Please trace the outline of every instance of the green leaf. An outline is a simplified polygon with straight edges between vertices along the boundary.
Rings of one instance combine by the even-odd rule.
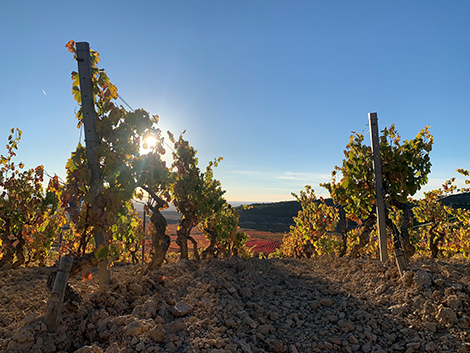
[[[109,251],[109,247],[105,245],[101,245],[98,249],[95,254],[95,257],[99,260],[105,259],[108,257]]]

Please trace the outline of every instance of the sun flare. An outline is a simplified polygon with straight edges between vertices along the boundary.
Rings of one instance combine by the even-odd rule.
[[[153,150],[156,146],[158,142],[158,141],[154,136],[148,135],[150,136],[146,136],[143,140],[140,147],[140,154],[146,154]]]

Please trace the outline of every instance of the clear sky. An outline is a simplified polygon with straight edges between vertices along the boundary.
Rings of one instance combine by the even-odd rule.
[[[433,167],[427,190],[437,187],[446,179],[456,175],[455,168],[470,168],[470,1],[398,1],[273,1],[214,0],[210,1],[19,1],[3,2],[0,11],[0,60],[2,76],[0,83],[0,140],[6,143],[10,128],[18,127],[24,131],[18,157],[30,168],[43,163],[48,173],[65,177],[65,163],[81,137],[74,117],[77,106],[72,96],[70,73],[78,67],[64,45],[70,40],[87,41],[101,56],[100,67],[104,68],[122,96],[134,108],[142,108],[159,115],[162,131],[170,130],[176,135],[187,129],[186,137],[198,151],[201,169],[214,157],[224,156],[214,176],[221,180],[228,201],[279,201],[292,199],[290,192],[297,192],[310,183],[319,194],[328,195],[318,184],[329,181],[334,166],[340,164],[351,131],[363,132],[369,141],[368,112],[378,112],[379,128],[395,123],[403,139],[411,139],[427,124],[436,141],[431,156]]]

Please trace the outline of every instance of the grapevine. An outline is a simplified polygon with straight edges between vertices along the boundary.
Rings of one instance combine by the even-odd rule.
[[[382,163],[384,197],[387,208],[386,214],[387,226],[391,229],[396,248],[403,246],[407,256],[412,256],[416,250],[410,241],[409,230],[411,223],[412,213],[408,198],[416,193],[421,187],[427,183],[431,165],[429,154],[432,150],[433,138],[427,125],[413,140],[402,141],[394,125],[390,127],[383,130],[380,139],[380,152]],[[376,220],[375,209],[375,192],[373,179],[372,156],[371,148],[363,143],[364,136],[355,132],[351,137],[344,153],[345,157],[341,167],[336,166],[332,174],[332,182],[320,184],[329,191],[334,203],[344,206],[346,213],[346,217],[356,222],[362,229],[358,242],[352,249],[350,255],[355,257],[358,253],[369,241],[370,233]],[[401,224],[397,225],[391,219],[394,210],[401,210],[403,214]],[[337,179],[340,172],[341,179]]]
[[[17,267],[22,265],[27,261],[38,260],[43,263],[47,252],[51,248],[57,228],[61,225],[62,219],[58,217],[53,217],[57,211],[58,201],[55,191],[57,187],[57,177],[52,178],[46,190],[44,190],[42,185],[44,174],[44,169],[41,165],[35,168],[24,170],[24,163],[15,164],[14,160],[21,138],[22,132],[18,128],[10,130],[7,147],[7,156],[0,155],[0,188],[1,192],[0,203],[0,219],[2,250],[3,255],[0,261],[0,268],[12,266]],[[25,250],[29,255],[27,260],[25,256]]]

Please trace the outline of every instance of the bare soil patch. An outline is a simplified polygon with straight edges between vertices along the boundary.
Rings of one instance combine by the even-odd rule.
[[[446,259],[442,260],[418,259],[412,261],[411,270],[403,279],[399,278],[395,264],[390,261],[384,265],[375,260],[324,257],[313,260],[238,258],[201,261],[186,261],[167,264],[145,276],[141,265],[117,265],[112,268],[112,285],[98,286],[96,279],[84,282],[75,277],[69,281],[84,300],[65,304],[58,331],[50,334],[42,321],[49,297],[45,282],[52,268],[22,268],[0,272],[0,352],[214,352],[292,352],[469,352],[469,324],[470,262],[464,259]]]

